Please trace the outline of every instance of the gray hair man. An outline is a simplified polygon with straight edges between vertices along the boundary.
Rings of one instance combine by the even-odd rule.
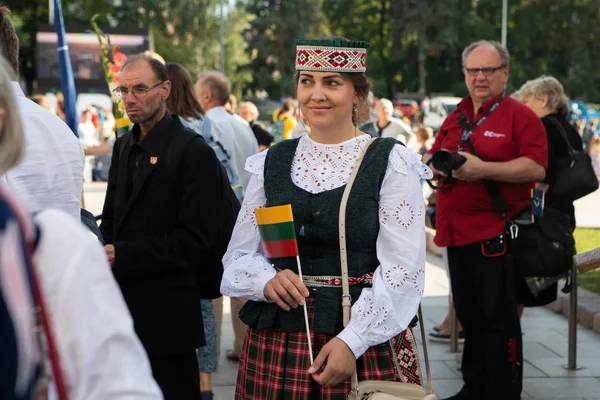
[[[434,173],[444,178],[437,190],[436,245],[447,248],[452,290],[456,313],[465,331],[465,343],[462,366],[464,388],[451,400],[478,399],[518,400],[522,389],[522,341],[515,293],[522,287],[521,282],[504,279],[508,264],[506,256],[505,218],[494,206],[483,180],[493,181],[505,202],[509,218],[531,205],[530,190],[534,184],[544,178],[547,164],[547,142],[545,130],[539,118],[526,106],[504,94],[509,75],[509,58],[507,49],[498,42],[480,41],[470,45],[464,50],[462,59],[465,83],[469,93],[447,117],[432,148],[423,158],[424,163],[431,159]],[[443,150],[455,153],[453,157],[463,163],[453,163],[447,168],[436,162],[436,153],[445,154]]]
[[[211,121],[210,127],[212,140],[219,143],[230,157],[234,169],[238,175],[244,192],[247,188],[252,174],[244,169],[247,158],[258,152],[258,142],[248,122],[227,112],[225,105],[229,102],[231,90],[231,83],[226,76],[218,72],[208,72],[201,75],[195,86],[196,94],[203,108],[206,112],[205,118]],[[246,327],[244,323],[238,318],[238,313],[247,300],[240,298],[230,298],[230,305],[235,338],[232,350],[227,350],[227,358],[235,362],[239,361],[240,354]],[[220,342],[222,319],[222,298],[215,300],[215,309],[217,317],[218,342]]]
[[[231,84],[228,78],[219,72],[208,72],[201,75],[195,86],[197,97],[206,113],[205,117],[211,121],[211,132],[212,140],[220,144],[231,158],[234,169],[240,178],[240,182],[245,192],[250,180],[251,174],[245,170],[245,163],[247,158],[258,152],[258,144],[250,125],[241,119],[228,113],[225,106],[229,100],[231,91]]]

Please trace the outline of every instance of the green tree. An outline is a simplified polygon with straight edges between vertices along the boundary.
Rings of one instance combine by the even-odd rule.
[[[441,58],[447,51],[455,48],[458,39],[457,26],[453,25],[457,0],[432,0],[425,2],[418,0],[396,0],[393,5],[393,27],[392,31],[397,43],[396,48],[397,54],[405,60],[404,76],[411,77],[405,81],[405,89],[413,91],[417,82],[418,86],[418,92],[423,96],[427,91],[427,79],[428,71],[427,64],[434,64],[438,69],[442,62]]]
[[[139,0],[135,2],[123,2],[123,6],[117,14],[119,20],[128,20],[135,18],[140,26],[147,26],[151,29],[155,44],[155,49],[166,61],[179,63],[189,70],[193,77],[202,72],[219,70],[221,54],[220,41],[220,9],[218,0]],[[237,4],[233,7],[228,7],[224,18],[225,22],[225,74],[231,79],[234,92],[240,95],[252,77],[250,72],[238,73],[238,67],[248,63],[248,57],[244,54],[245,44],[242,33],[248,24],[249,17],[242,4]]]
[[[249,88],[253,91],[257,89],[266,89],[272,98],[294,95],[295,91],[295,84],[293,80],[295,56],[295,39],[300,38],[314,38],[326,35],[328,31],[324,14],[320,11],[323,7],[324,0],[296,0],[292,1],[278,0],[246,0],[245,5],[246,11],[253,16],[248,27],[243,34],[247,44],[246,52],[250,58],[249,63],[240,67],[239,71],[252,71],[253,81]]]
[[[376,95],[393,98],[394,94],[402,80],[402,75],[399,71],[401,60],[394,51],[397,45],[397,38],[392,33],[392,0],[325,0],[325,10],[334,35],[347,37],[348,39],[368,41],[372,47],[368,50],[367,65],[367,74],[373,81],[374,91]]]

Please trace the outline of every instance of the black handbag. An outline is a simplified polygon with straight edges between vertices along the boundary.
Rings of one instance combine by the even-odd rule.
[[[532,277],[552,278],[564,275],[570,271],[572,264],[572,258],[576,252],[574,239],[569,216],[563,212],[546,207],[542,217],[535,216],[532,223],[531,206],[526,206],[511,218],[507,220],[507,236],[509,240],[509,251],[515,262],[519,274],[525,278]]]
[[[484,179],[483,182],[494,208],[499,214],[505,216],[506,226],[505,236],[508,242],[507,250],[509,255],[513,260],[517,273],[523,277],[555,277],[564,275],[570,271],[572,264],[572,257],[576,254],[575,244],[569,216],[564,212],[546,207],[543,211],[543,216],[532,216],[531,205],[525,206],[509,219],[506,214],[508,209],[497,184],[493,180]],[[471,150],[472,154],[476,155],[475,150],[470,140],[466,140]]]
[[[568,149],[568,155],[557,160],[557,167],[556,182],[549,188],[552,196],[573,201],[585,196],[597,190],[599,186],[599,182],[593,167],[591,158],[587,153],[574,150],[568,139],[566,132],[560,122],[551,117],[549,119],[558,129]]]

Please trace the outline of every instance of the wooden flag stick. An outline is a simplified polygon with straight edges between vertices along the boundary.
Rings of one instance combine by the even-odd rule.
[[[310,359],[312,365],[314,361],[313,358],[313,354],[311,340],[310,330],[308,317],[306,299],[303,306],[304,310],[304,315],[306,328]],[[297,257],[296,255],[299,276],[301,280],[303,282],[303,278],[300,260],[299,254]]]

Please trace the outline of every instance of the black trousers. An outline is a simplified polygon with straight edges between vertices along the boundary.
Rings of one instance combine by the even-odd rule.
[[[522,389],[522,341],[520,324],[517,312],[516,289],[515,277],[506,277],[506,256],[492,257],[483,256],[480,243],[467,245],[448,248],[448,260],[454,305],[458,319],[462,325],[465,333],[465,340],[462,364],[462,373],[465,384],[460,393],[462,399],[519,400]],[[512,285],[507,292],[507,284]]]
[[[188,352],[179,354],[159,355],[150,355],[149,358],[153,375],[163,393],[165,400],[201,400],[199,381],[199,370],[197,358],[195,350]]]

